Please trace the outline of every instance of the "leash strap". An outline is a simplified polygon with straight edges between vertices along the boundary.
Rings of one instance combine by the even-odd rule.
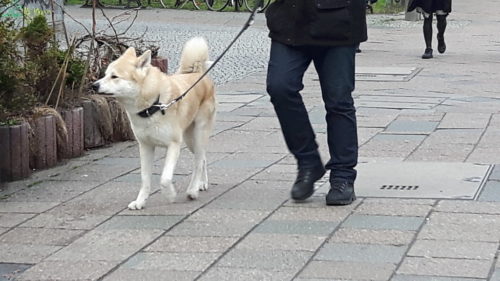
[[[181,95],[171,101],[167,104],[163,104],[159,102],[159,96],[155,103],[150,107],[136,114],[143,118],[149,117],[156,112],[160,110],[162,111],[162,114],[165,114],[164,110],[168,109],[172,105],[177,102],[183,99],[188,93],[192,89],[197,85],[220,60],[227,52],[239,38],[254,22],[255,15],[257,12],[259,6],[260,8],[263,4],[263,0],[259,0],[257,7],[253,10],[248,19],[242,28],[236,36],[219,56],[211,65],[191,86]]]

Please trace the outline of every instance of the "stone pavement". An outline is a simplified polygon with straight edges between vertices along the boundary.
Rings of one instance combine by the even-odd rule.
[[[30,179],[3,185],[0,191],[0,280],[293,280],[300,281],[337,280],[458,281],[500,280],[499,246],[500,238],[500,165],[500,111],[500,47],[498,14],[500,2],[496,0],[469,1],[455,0],[446,35],[448,51],[432,60],[419,59],[424,48],[420,22],[404,22],[402,16],[369,16],[370,40],[361,45],[363,52],[357,57],[358,79],[355,95],[358,111],[360,147],[359,199],[349,207],[325,207],[324,196],[328,186],[324,178],[315,196],[300,205],[289,200],[289,190],[295,176],[294,159],[287,153],[276,118],[265,92],[265,66],[268,46],[262,14],[236,50],[252,49],[240,57],[230,54],[227,64],[237,64],[231,68],[220,67],[219,72],[242,71],[245,75],[228,76],[218,81],[219,108],[216,129],[211,139],[209,158],[209,190],[196,201],[187,201],[182,192],[187,185],[192,158],[186,150],[182,152],[174,180],[180,192],[176,203],[168,204],[156,188],[145,209],[138,211],[126,210],[127,204],[135,198],[140,183],[138,150],[135,142],[118,143],[106,148],[88,151],[85,156],[71,160],[55,168],[36,172]],[[193,30],[236,30],[246,14],[144,10],[137,22],[161,21],[166,33],[175,35],[185,25],[184,35]],[[324,113],[315,74],[312,69],[304,77],[304,99],[309,109],[323,156],[326,160]],[[390,185],[395,192],[386,192],[372,176],[389,182],[396,177],[403,185],[409,183],[424,190],[418,193]],[[158,186],[163,154],[161,150],[155,163],[154,183]],[[472,185],[466,187],[469,197],[449,196],[464,183]],[[86,10],[74,7],[67,9],[84,19]],[[471,177],[465,175],[475,167],[485,168]],[[402,172],[384,168],[400,166]],[[247,62],[251,67],[239,67]]]

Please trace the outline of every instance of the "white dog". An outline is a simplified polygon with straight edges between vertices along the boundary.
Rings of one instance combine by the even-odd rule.
[[[216,103],[213,82],[206,76],[182,99],[175,103],[167,109],[163,110],[154,105],[167,104],[184,93],[202,74],[206,69],[208,57],[208,47],[206,41],[202,38],[197,37],[190,40],[186,43],[181,54],[180,66],[176,74],[170,75],[164,74],[157,68],[151,65],[151,52],[147,51],[137,58],[134,48],[130,48],[118,59],[110,63],[103,78],[94,83],[93,87],[98,93],[113,96],[124,106],[130,120],[132,129],[139,144],[141,164],[141,172],[142,184],[137,199],[128,205],[128,209],[140,209],[144,207],[151,190],[152,165],[156,146],[167,147],[166,157],[160,183],[162,190],[170,201],[175,200],[176,192],[172,182],[173,175],[183,141],[194,155],[194,167],[191,180],[187,190],[187,196],[191,199],[197,199],[200,190],[206,190],[208,186],[206,151],[207,143],[215,121]]]

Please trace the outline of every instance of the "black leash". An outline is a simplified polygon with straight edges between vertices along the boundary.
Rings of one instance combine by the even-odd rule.
[[[257,6],[250,15],[248,19],[240,31],[232,41],[226,48],[204,73],[181,95],[169,102],[170,103],[164,104],[159,102],[159,96],[155,103],[152,106],[137,113],[141,117],[145,118],[149,117],[157,111],[161,110],[162,114],[165,114],[165,110],[177,102],[183,99],[187,95],[189,91],[197,85],[208,73],[220,60],[245,31],[254,23],[254,19],[255,15],[259,9],[257,8],[263,6],[263,0],[259,0]]]

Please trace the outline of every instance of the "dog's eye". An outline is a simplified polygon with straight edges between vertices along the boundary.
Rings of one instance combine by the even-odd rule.
[[[113,76],[112,74],[111,79],[115,79],[120,78],[118,76],[114,75]]]

